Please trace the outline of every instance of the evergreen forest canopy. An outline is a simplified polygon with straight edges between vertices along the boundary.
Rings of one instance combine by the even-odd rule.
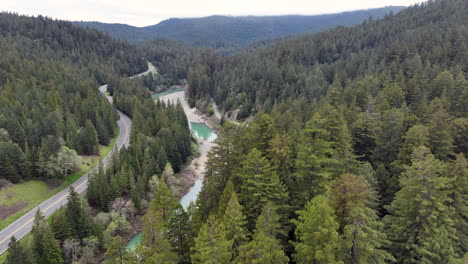
[[[98,29],[120,39],[134,43],[162,38],[180,41],[190,45],[211,47],[222,52],[229,52],[234,49],[248,45],[260,40],[277,38],[326,30],[338,25],[349,26],[358,24],[370,17],[380,18],[392,12],[398,12],[404,8],[400,6],[391,6],[389,7],[354,11],[335,14],[302,16],[297,15],[279,16],[233,16],[212,16],[200,18],[172,18],[151,26],[141,27],[135,27],[123,24],[109,24],[97,22],[73,22],[77,25]]]
[[[467,220],[466,201],[468,174],[466,155],[468,148],[468,86],[466,81],[468,60],[468,2],[459,0],[429,2],[411,7],[395,15],[377,20],[369,20],[358,26],[348,28],[342,27],[242,52],[226,58],[218,57],[214,60],[190,69],[188,77],[189,103],[203,109],[211,97],[226,113],[237,109],[240,119],[254,116],[239,126],[226,123],[210,155],[203,186],[196,206],[195,219],[202,223],[195,241],[193,263],[208,263],[200,260],[207,251],[238,263],[359,263],[462,263],[467,251]],[[277,213],[268,225],[277,226],[259,240],[259,232],[265,224],[265,211]],[[206,242],[218,238],[215,232],[226,232],[225,239],[216,242],[229,244],[223,249],[210,249]],[[261,254],[265,248],[269,248],[268,254]]]
[[[466,48],[467,23],[466,2],[437,1],[434,3],[421,5],[409,8],[387,18],[376,20],[369,20],[358,26],[352,27],[339,27],[332,30],[280,42],[276,44],[249,50],[229,57],[192,68],[191,73],[188,77],[191,97],[197,100],[212,97],[220,107],[226,110],[241,109],[241,119],[261,110],[270,112],[274,105],[295,100],[304,99],[304,103],[316,102],[326,94],[330,87],[335,87],[340,93],[340,102],[349,107],[365,108],[369,95],[378,100],[392,92],[404,94],[404,102],[413,110],[437,97],[444,97],[450,105],[449,110],[459,116],[466,114],[466,93],[460,85],[460,78],[465,78],[467,61]],[[449,77],[458,83],[453,89],[435,81]],[[402,99],[396,104],[389,102],[391,107],[401,105]]]
[[[67,205],[47,221],[38,213],[32,233],[34,243],[11,243],[6,263],[96,263],[102,260],[106,263],[271,263],[441,263],[460,264],[466,262],[468,249],[467,225],[468,163],[465,156],[468,150],[468,85],[466,80],[468,60],[468,3],[463,0],[437,0],[413,6],[397,14],[349,28],[344,27],[250,49],[228,57],[222,57],[209,49],[188,47],[169,40],[157,40],[137,46],[138,52],[157,65],[163,78],[160,82],[153,76],[125,80],[113,74],[106,78],[116,106],[133,118],[130,147],[115,154],[108,170],[101,169],[91,179],[86,199],[81,199],[72,191]],[[218,137],[208,157],[202,189],[196,203],[184,210],[172,193],[176,175],[193,151],[186,117],[181,106],[153,103],[149,92],[183,82],[187,78],[189,103],[206,111],[211,97],[228,114],[237,111],[243,122],[235,124],[223,118]],[[125,240],[142,223],[142,242],[134,251],[125,250]]]
[[[0,63],[0,178],[15,182],[30,178],[49,179],[62,179],[76,167],[76,154],[92,155],[98,153],[98,144],[108,145],[116,132],[116,113],[104,97],[100,96],[97,86],[106,82],[114,75],[130,75],[145,70],[146,64],[133,46],[123,43],[95,30],[79,28],[68,22],[56,21],[42,17],[35,18],[6,13],[0,13],[0,44],[2,53]]]

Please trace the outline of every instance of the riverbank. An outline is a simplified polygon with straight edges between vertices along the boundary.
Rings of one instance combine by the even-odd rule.
[[[208,118],[195,108],[190,108],[185,98],[185,91],[180,89],[168,91],[153,95],[153,97],[168,103],[176,103],[180,101],[185,112],[193,135],[197,142],[199,154],[180,172],[171,177],[174,182],[167,182],[176,197],[180,199],[180,203],[185,210],[189,206],[191,202],[195,202],[202,187],[204,174],[206,169],[207,156],[213,145],[212,141],[216,139],[217,135],[213,130],[213,126],[208,122]],[[125,241],[128,241],[126,248],[132,250],[141,242],[141,224],[134,229],[133,236],[125,236]]]
[[[217,137],[196,137],[199,151],[199,156],[195,157],[190,163],[178,176],[184,179],[185,185],[178,191],[186,195],[181,200],[182,205],[186,207],[193,201],[195,200],[201,187],[201,182],[204,176],[206,169],[206,163],[208,159],[208,153],[211,149],[213,145],[212,141]],[[159,99],[167,103],[177,103],[179,100],[190,123],[204,124],[211,129],[214,129],[212,125],[208,122],[208,118],[201,113],[198,109],[190,107],[185,97],[185,90],[178,90],[172,93],[165,94],[158,96]],[[175,194],[180,198],[180,195]],[[200,183],[196,184],[198,180]]]

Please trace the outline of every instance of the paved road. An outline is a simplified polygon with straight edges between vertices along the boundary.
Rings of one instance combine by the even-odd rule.
[[[4,253],[8,248],[9,239],[14,235],[16,239],[20,239],[26,235],[32,229],[34,217],[39,208],[46,217],[47,217],[67,203],[67,197],[69,192],[69,188],[66,188],[34,208],[20,218],[2,230],[0,232],[0,255]],[[114,152],[124,146],[128,147],[130,136],[131,122],[130,118],[118,110],[119,118],[118,125],[120,129],[120,133],[117,140],[116,145],[112,151],[102,160],[102,163],[105,167]],[[85,191],[88,185],[88,176],[98,169],[98,166],[96,166],[78,180],[72,185],[77,193],[81,193]],[[156,70],[150,63],[148,66],[148,71],[138,75],[146,74]],[[107,90],[107,85],[104,85],[98,88],[103,95]],[[112,103],[112,97],[106,96],[107,99]]]

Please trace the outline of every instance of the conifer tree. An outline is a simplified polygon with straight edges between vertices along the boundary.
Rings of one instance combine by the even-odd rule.
[[[403,171],[405,165],[410,165],[411,158],[412,152],[413,154],[414,149],[420,146],[424,146],[428,147],[429,143],[428,144],[429,138],[429,132],[427,127],[423,125],[418,124],[413,126],[409,129],[404,137],[404,141],[400,149],[398,156],[398,160],[393,165],[399,174]]]
[[[105,261],[105,263],[114,264],[124,264],[124,260],[126,256],[128,253],[125,248],[125,243],[119,235],[118,235],[113,238],[113,239],[104,255]]]
[[[270,142],[267,156],[270,160],[272,165],[277,172],[281,180],[288,186],[290,191],[294,187],[290,185],[293,181],[292,176],[292,171],[294,167],[294,157],[295,153],[294,148],[294,143],[291,136],[286,133],[278,133],[272,138]]]
[[[192,253],[191,258],[193,264],[224,264],[229,263],[232,257],[232,247],[233,241],[226,238],[226,232],[223,225],[216,222],[216,219],[211,215],[206,222],[202,226],[199,231],[198,235],[195,239],[195,245],[192,249]]]
[[[431,151],[435,157],[441,160],[447,161],[453,153],[453,139],[450,133],[450,129],[449,124],[450,116],[443,107],[438,105],[437,99],[435,102],[431,102],[431,107],[436,108],[435,112],[432,114],[429,126],[429,143]]]
[[[265,205],[262,210],[262,212],[258,218],[256,222],[255,234],[264,233],[269,236],[276,238],[281,235],[286,237],[287,233],[286,230],[282,227],[280,221],[281,219],[277,212],[277,208],[273,203],[269,201]]]
[[[234,185],[233,185],[231,180],[229,180],[226,185],[224,189],[223,194],[221,195],[218,207],[218,211],[217,218],[219,220],[223,218],[227,207],[230,200],[234,192]]]
[[[174,209],[176,209],[178,204],[172,193],[168,187],[163,177],[161,177],[156,192],[147,212],[143,218],[142,245],[140,252],[145,263],[177,263],[179,260],[179,256],[174,252],[171,244],[168,238],[168,219]]]
[[[55,238],[59,240],[60,241],[65,241],[66,239],[71,238],[74,236],[74,231],[69,220],[66,212],[67,208],[61,208],[51,215],[50,224],[52,229],[54,233]]]
[[[299,216],[298,219],[293,221],[297,226],[295,232],[297,240],[295,243],[295,250],[294,259],[298,264],[313,263],[322,264],[341,263],[339,260],[339,246],[340,244],[338,232],[339,224],[336,222],[333,208],[328,205],[328,200],[322,195],[318,195],[308,202],[303,210],[297,212]]]
[[[203,186],[197,201],[197,205],[201,212],[200,216],[202,220],[206,220],[211,213],[217,213],[218,205],[220,198],[227,183],[238,169],[238,161],[241,157],[235,156],[234,147],[235,134],[237,129],[233,123],[226,122],[223,126],[215,143],[208,155],[208,159],[206,165],[206,170],[203,181]],[[233,182],[234,186],[239,182]]]
[[[149,147],[148,146],[145,150],[144,155],[143,168],[145,176],[149,179],[151,177],[156,174],[159,174],[161,171],[157,162],[153,156],[152,155]]]
[[[93,155],[98,154],[98,148],[99,150],[98,142],[98,138],[97,133],[93,125],[90,120],[87,120],[85,124],[85,125],[80,132],[81,143],[81,147],[84,154],[89,155]]]
[[[333,155],[332,143],[328,140],[330,136],[329,132],[325,128],[325,121],[319,114],[315,114],[306,124],[301,136],[297,151],[295,180],[294,191],[291,196],[295,200],[294,205],[301,206],[314,196],[325,193],[327,189],[328,182],[332,176],[330,167],[336,166],[337,161],[330,157]]]
[[[455,212],[453,220],[455,229],[457,230],[458,238],[456,241],[457,246],[456,251],[459,257],[462,257],[465,252],[468,252],[468,207],[467,203],[468,199],[468,163],[462,152],[456,156],[456,160],[451,164],[450,176],[453,182],[453,188],[449,195],[451,199],[450,205],[452,206]]]
[[[232,249],[234,257],[237,256],[239,248],[242,245],[248,240],[248,232],[246,228],[247,221],[245,216],[242,211],[243,207],[238,203],[237,196],[234,191],[232,194],[222,219],[222,223],[225,227],[226,235],[227,240],[233,241],[233,249]]]
[[[138,109],[138,107],[135,107],[132,114],[132,124],[130,136],[130,142],[132,143],[136,142],[139,133],[146,135],[145,132],[146,132],[145,121],[144,117]]]
[[[254,132],[253,134],[256,138],[255,142],[256,144],[256,148],[262,152],[265,156],[267,153],[267,151],[270,147],[270,142],[276,134],[275,122],[271,116],[267,114],[263,114],[255,120],[254,127]]]
[[[179,263],[190,263],[190,246],[193,240],[193,232],[189,214],[185,211],[181,205],[179,204],[175,209],[170,212],[167,221],[167,237],[172,246],[173,250],[177,253],[180,258]]]
[[[352,134],[353,136],[352,141],[354,148],[355,153],[359,156],[361,160],[370,161],[375,147],[376,128],[378,123],[378,115],[375,111],[374,107],[375,101],[373,97],[369,96],[365,112],[360,115],[355,122],[352,127]]]
[[[140,194],[139,189],[135,184],[132,186],[131,193],[131,199],[135,208],[137,212],[141,212],[142,208],[142,201]]]
[[[260,234],[255,234],[254,239],[246,245],[240,247],[239,256],[232,263],[239,264],[284,264],[289,263],[289,259],[286,255],[277,239],[262,232],[258,233]]]
[[[12,236],[8,245],[7,258],[6,256],[5,264],[20,264],[18,263],[25,264],[32,264],[26,250],[20,242],[16,240],[17,239],[13,236]]]
[[[163,171],[168,161],[166,153],[164,147],[161,147],[158,154],[156,162],[159,167],[159,170],[162,171]]]
[[[352,209],[347,219],[348,224],[343,228],[343,244],[342,248],[344,253],[344,258],[346,263],[358,264],[387,263],[395,260],[392,255],[384,249],[390,245],[390,242],[386,239],[386,235],[383,231],[383,225],[379,220],[377,215],[374,210],[363,205],[358,205]]]
[[[348,131],[347,125],[343,115],[339,109],[338,109],[336,104],[334,105],[330,105],[322,110],[323,112],[321,115],[325,121],[323,128],[330,134],[328,139],[331,143],[331,147],[336,150],[338,155],[342,157],[345,152],[350,151],[351,145],[351,140],[350,135]]]
[[[344,174],[330,184],[330,205],[334,210],[337,220],[340,224],[340,232],[342,231],[344,226],[351,222],[350,215],[354,208],[359,207],[367,207],[372,204],[374,197],[371,196],[371,188],[367,181],[361,176],[346,173]]]
[[[160,241],[166,240],[167,230],[167,220],[170,214],[178,205],[177,201],[168,187],[163,177],[161,177],[155,194],[153,199],[150,204],[147,212],[143,218],[143,226],[142,245],[148,248],[157,248]]]
[[[72,185],[70,189],[66,211],[67,220],[69,223],[75,237],[81,240],[88,236],[92,234],[92,219],[86,215],[81,203],[82,203],[81,198],[80,200]]]
[[[245,213],[247,217],[249,225],[249,230],[253,229],[255,220],[260,214],[263,207],[267,201],[271,201],[279,206],[281,211],[287,209],[288,194],[286,189],[275,172],[271,167],[267,159],[262,154],[260,151],[254,148],[247,156],[239,173],[242,180],[240,199],[242,205],[244,205]]]
[[[411,164],[400,177],[401,190],[396,193],[394,200],[389,208],[390,214],[386,216],[385,220],[389,227],[389,237],[393,244],[391,252],[399,262],[409,263],[413,262],[424,263],[447,263],[449,257],[455,253],[450,236],[457,236],[453,228],[452,209],[447,206],[450,199],[448,190],[451,186],[450,178],[446,175],[445,165],[434,157],[426,147],[418,147],[413,153]]]
[[[451,134],[453,138],[454,152],[457,153],[464,153],[464,154],[468,153],[468,137],[466,136],[468,133],[468,118],[458,118],[454,120],[453,119],[451,126]],[[25,150],[25,154],[26,158],[28,156]],[[468,86],[467,89],[468,91]]]
[[[35,259],[35,263],[40,264],[63,264],[62,252],[56,240],[52,231],[45,220],[41,212],[38,210],[35,217],[34,224],[32,229],[33,245],[33,254]]]
[[[372,158],[373,164],[382,163],[387,166],[393,161],[397,158],[398,154],[399,147],[403,139],[404,131],[403,123],[404,121],[404,113],[399,109],[394,108],[384,112],[381,119],[376,131],[376,147],[373,154]]]

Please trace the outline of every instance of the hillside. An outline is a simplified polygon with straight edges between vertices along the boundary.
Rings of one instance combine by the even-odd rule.
[[[75,24],[94,28],[110,34],[118,38],[132,42],[137,42],[159,38],[167,38],[182,41],[190,45],[205,46],[209,46],[217,48],[228,48],[234,46],[243,46],[259,40],[320,31],[328,29],[338,25],[350,26],[358,24],[367,19],[371,16],[375,18],[380,18],[392,12],[397,13],[405,7],[394,6],[382,8],[347,12],[336,14],[305,16],[294,15],[282,16],[249,16],[241,17],[219,16],[212,16],[200,18],[172,18],[161,22],[155,25],[140,28],[122,24],[108,24],[96,22],[74,22]]]
[[[450,5],[438,1],[427,6],[415,6],[383,19],[370,21],[351,28],[339,27],[333,30],[307,35],[246,51],[215,62],[216,68],[211,64],[194,68],[189,79],[193,99],[200,98],[210,95],[225,110],[241,109],[241,116],[245,117],[261,109],[269,111],[274,104],[291,99],[302,99],[311,102],[325,96],[332,84],[342,87],[342,99],[349,103],[354,99],[358,107],[365,107],[365,97],[357,96],[358,91],[355,87],[364,80],[370,82],[384,78],[390,81],[400,80],[408,105],[419,104],[425,97],[428,101],[440,95],[442,90],[436,91],[429,88],[437,75],[445,70],[450,71],[453,76],[467,76],[466,42],[468,19],[466,8],[458,8],[456,4]],[[446,95],[450,102],[452,109],[463,105],[458,94],[462,91],[446,90]],[[198,81],[207,77],[209,85],[199,86]],[[365,91],[373,96],[378,96],[379,90]],[[415,67],[419,68],[417,73],[425,77],[416,76]],[[386,83],[380,83],[378,87],[383,87]]]
[[[0,12],[0,46],[2,50],[0,63],[0,187],[6,180],[14,183],[29,179],[54,180],[62,180],[69,174],[74,172],[73,154],[94,155],[98,150],[98,143],[107,145],[115,135],[116,115],[112,106],[99,94],[98,85],[106,82],[113,76],[130,75],[146,68],[145,62],[134,47],[95,30],[77,27],[68,22],[52,20],[44,17],[29,17]],[[69,157],[72,165],[65,165],[57,161]]]
[[[218,251],[210,249],[211,230],[224,231],[215,224],[220,221],[227,227],[226,238],[217,241],[233,246],[222,251],[239,263],[467,263],[467,213],[466,209],[468,170],[466,155],[468,151],[468,41],[468,2],[464,0],[435,0],[410,7],[397,14],[349,28],[344,27],[281,41],[272,45],[249,50],[193,67],[188,76],[190,104],[212,113],[210,98],[214,98],[219,108],[225,110],[224,120],[240,118],[239,126],[226,121],[207,163],[207,171],[197,204],[196,220],[202,219],[191,258],[205,260],[206,252],[214,255]],[[268,254],[264,254],[268,244]]]

